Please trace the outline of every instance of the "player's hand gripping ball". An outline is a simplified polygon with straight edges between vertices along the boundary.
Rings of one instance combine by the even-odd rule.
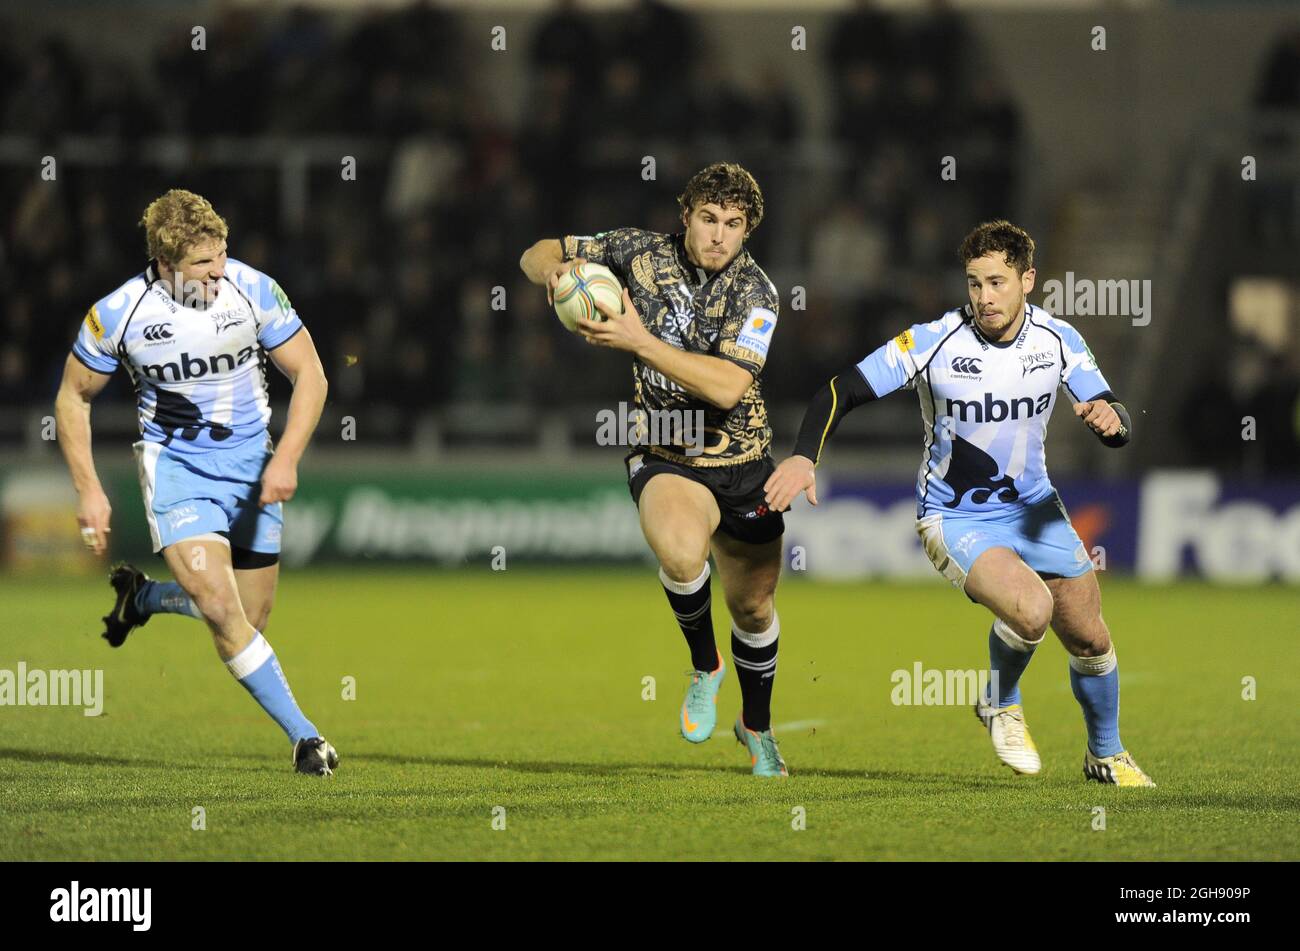
[[[609,268],[588,261],[575,266],[560,277],[553,293],[554,308],[561,322],[570,332],[576,332],[578,319],[602,321],[607,318],[597,310],[596,304],[600,300],[620,314],[623,310],[623,289],[621,283]]]

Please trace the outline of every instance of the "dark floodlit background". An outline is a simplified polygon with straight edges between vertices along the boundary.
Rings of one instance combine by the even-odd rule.
[[[231,223],[230,253],[276,276],[314,336],[332,384],[329,404],[289,516],[286,561],[419,559],[446,565],[484,560],[498,540],[525,558],[636,559],[644,552],[621,480],[621,449],[596,447],[596,413],[632,398],[629,360],[566,334],[516,263],[534,239],[629,225],[676,230],[676,197],[689,174],[713,160],[739,160],[757,175],[769,210],[749,246],[780,290],[783,310],[764,378],[779,458],[789,451],[805,400],[829,377],[911,323],[933,319],[965,298],[955,247],[973,223],[996,215],[1022,223],[1038,240],[1039,291],[1048,280],[1149,280],[1149,323],[1124,315],[1063,315],[1082,332],[1135,421],[1136,443],[1119,453],[1102,448],[1058,401],[1048,461],[1086,541],[1108,548],[1114,568],[1158,576],[1185,572],[1257,580],[1300,577],[1300,256],[1300,14],[1283,3],[1148,3],[1135,10],[1075,3],[817,3],[786,10],[768,3],[359,4],[45,2],[0,14],[0,404],[0,474],[8,566],[80,564],[67,479],[46,424],[66,353],[87,307],[145,265],[140,211],[169,186],[202,192]],[[819,538],[841,554],[820,570],[849,577],[927,574],[906,511],[921,441],[914,396],[905,393],[857,412],[840,430],[824,467],[828,506],[794,513],[790,538]],[[127,380],[122,374],[94,406],[95,453],[114,501],[117,554],[148,550],[129,450],[136,424]],[[277,375],[272,383],[277,427],[285,418],[289,388]],[[945,156],[955,158],[956,180],[940,178]],[[55,180],[42,178],[43,157],[55,157]]]

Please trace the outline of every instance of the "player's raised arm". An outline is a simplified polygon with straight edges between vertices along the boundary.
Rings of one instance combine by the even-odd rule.
[[[1126,445],[1131,439],[1131,419],[1128,411],[1111,390],[1081,334],[1070,324],[1058,318],[1050,318],[1050,325],[1061,341],[1063,363],[1062,370],[1062,384],[1071,396],[1075,415],[1084,421],[1104,445],[1115,449]],[[1096,394],[1087,398],[1080,398],[1085,393]]]
[[[1103,445],[1113,448],[1122,447],[1130,441],[1132,432],[1130,415],[1122,403],[1117,400],[1112,392],[1106,390],[1090,400],[1074,403],[1073,408],[1076,416],[1080,417],[1093,430]]]
[[[519,264],[525,275],[531,283],[546,286],[548,303],[553,303],[553,292],[562,276],[585,259],[580,257],[565,261],[563,242],[559,239],[542,239],[527,249],[521,257]]]
[[[97,555],[103,554],[107,547],[107,534],[110,530],[111,507],[95,469],[91,446],[90,403],[108,383],[112,375],[90,369],[74,354],[69,354],[55,404],[57,438],[79,497],[77,518],[85,544]]]
[[[617,273],[622,271],[630,253],[642,245],[647,232],[634,228],[619,228],[592,236],[566,236],[560,239],[542,239],[526,250],[519,261],[521,269],[532,283],[547,286],[548,303],[553,303],[553,292],[561,277],[578,264],[589,261],[609,267]]]
[[[543,284],[551,271],[563,261],[563,251],[560,239],[541,239],[525,250],[519,261],[520,268],[533,284]]]

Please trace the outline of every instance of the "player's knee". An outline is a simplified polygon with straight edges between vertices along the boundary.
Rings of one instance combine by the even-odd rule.
[[[770,628],[773,617],[773,599],[768,595],[758,595],[754,596],[744,596],[728,600],[728,605],[733,621],[740,630],[750,633],[761,633]]]
[[[228,585],[224,585],[214,580],[199,578],[190,584],[188,592],[206,621],[218,628],[223,628],[236,617],[241,610],[237,593]]]
[[[659,554],[660,565],[665,574],[675,582],[686,583],[693,581],[698,578],[703,571],[707,560],[707,555],[700,552],[692,552],[685,548],[672,549]]]
[[[1041,591],[1035,591],[1022,597],[1017,604],[1017,615],[1016,622],[1013,626],[1021,637],[1029,641],[1037,641],[1043,637],[1051,621],[1053,613],[1053,600],[1051,594],[1045,589]]]
[[[272,605],[271,601],[267,600],[246,610],[248,623],[259,632],[265,633],[271,611]]]
[[[217,598],[207,600],[196,598],[196,604],[205,620],[216,630],[223,630],[231,624],[238,616],[238,606],[229,603],[223,599]]]
[[[1076,633],[1075,639],[1078,649],[1075,656],[1088,657],[1095,657],[1105,655],[1112,647],[1112,643],[1106,623],[1098,616],[1081,631]]]

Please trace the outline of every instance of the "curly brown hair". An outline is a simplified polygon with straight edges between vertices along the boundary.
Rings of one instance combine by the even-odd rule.
[[[1005,220],[996,220],[982,223],[972,230],[963,240],[957,252],[963,265],[974,259],[996,252],[1002,252],[1007,262],[1020,276],[1033,267],[1035,243],[1025,230]]]
[[[174,265],[184,257],[187,249],[205,237],[224,241],[228,236],[228,225],[205,198],[187,190],[171,189],[148,205],[140,222],[146,233],[147,250],[150,257]]]
[[[753,232],[762,220],[764,212],[764,202],[761,190],[753,176],[738,163],[720,162],[709,165],[695,174],[688,182],[683,193],[677,198],[685,218],[690,216],[693,209],[701,204],[714,203],[724,208],[733,207],[746,212],[746,236]]]

